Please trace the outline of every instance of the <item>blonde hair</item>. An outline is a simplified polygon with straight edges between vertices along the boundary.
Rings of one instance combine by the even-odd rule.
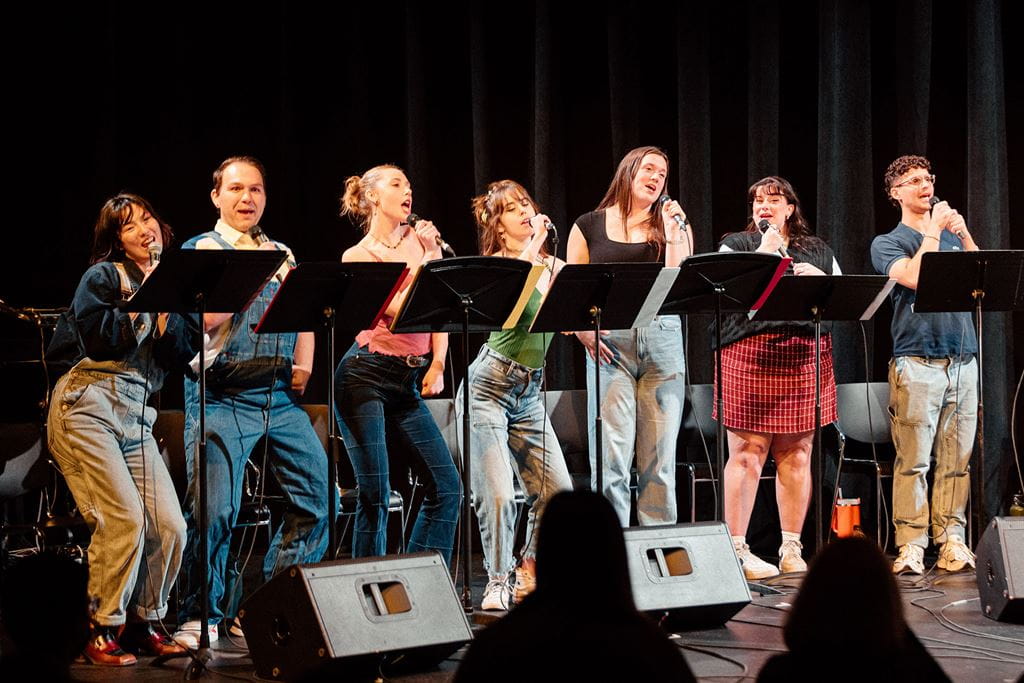
[[[500,227],[500,219],[508,202],[518,203],[524,199],[530,203],[536,213],[540,212],[538,205],[523,186],[515,181],[507,179],[493,182],[488,185],[486,193],[473,198],[471,202],[472,211],[479,230],[480,253],[484,255],[492,255],[504,249]],[[548,253],[546,243],[541,248],[541,254],[547,257]]]
[[[387,170],[395,170],[405,173],[400,167],[392,164],[383,164],[371,168],[359,176],[352,175],[346,179],[344,192],[339,199],[341,216],[351,215],[365,233],[369,230],[374,205],[367,195],[368,190],[374,187],[381,179],[382,174]]]

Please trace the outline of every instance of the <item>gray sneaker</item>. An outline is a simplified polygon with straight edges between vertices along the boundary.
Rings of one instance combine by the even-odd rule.
[[[779,569],[775,566],[761,559],[752,553],[746,543],[742,544],[734,543],[734,550],[741,563],[746,580],[756,580],[774,577],[779,575]]]
[[[936,564],[937,568],[952,572],[960,571],[968,567],[975,568],[975,556],[960,538],[955,536],[949,536],[946,542],[941,546],[939,558]]]
[[[499,610],[506,611],[510,608],[511,590],[507,578],[491,578],[488,582],[485,588],[481,604],[481,609],[487,611]]]
[[[892,570],[894,574],[910,573],[919,575],[924,573],[924,548],[920,546],[909,543],[900,547],[898,556],[893,564]]]
[[[802,545],[799,541],[791,540],[787,540],[779,547],[779,569],[784,573],[807,572],[807,565],[802,556]]]

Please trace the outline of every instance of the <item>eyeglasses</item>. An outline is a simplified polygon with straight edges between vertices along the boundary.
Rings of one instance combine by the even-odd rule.
[[[902,187],[908,185],[918,187],[922,185],[927,181],[929,184],[934,185],[936,181],[936,175],[930,174],[931,175],[915,176],[897,184],[893,187]]]

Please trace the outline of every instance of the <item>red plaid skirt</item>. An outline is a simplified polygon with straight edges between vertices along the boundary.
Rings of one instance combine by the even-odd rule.
[[[782,330],[752,336],[725,346],[722,353],[725,426],[732,429],[773,434],[789,434],[809,431],[814,428],[814,398],[815,370],[813,337]],[[837,419],[835,382],[833,368],[831,336],[823,333],[821,341],[822,396],[822,425],[828,425]],[[713,416],[717,419],[717,367]]]

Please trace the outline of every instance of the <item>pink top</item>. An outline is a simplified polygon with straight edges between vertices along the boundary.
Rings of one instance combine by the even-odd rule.
[[[360,348],[368,347],[370,352],[393,356],[426,355],[431,352],[431,333],[421,333],[394,334],[388,329],[393,319],[383,315],[373,329],[361,331],[356,337],[356,341]],[[400,288],[400,292],[408,287],[412,279],[412,272],[408,272]],[[369,252],[377,262],[383,262],[375,253]]]
[[[360,348],[369,347],[369,352],[392,356],[425,355],[431,352],[431,333],[421,333],[393,334],[388,328],[392,319],[384,315],[373,329],[360,332],[355,338]]]

